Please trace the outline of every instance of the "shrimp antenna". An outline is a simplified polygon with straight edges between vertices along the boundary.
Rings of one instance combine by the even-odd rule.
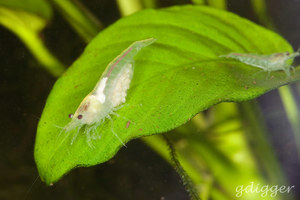
[[[289,59],[290,59],[300,56],[300,45],[298,49],[296,50],[298,51],[293,52],[295,53],[290,54]]]
[[[40,176],[38,175],[35,179],[33,183],[31,185],[29,189],[28,189],[24,198],[24,200],[26,200],[26,199],[31,191],[33,187],[37,181]]]

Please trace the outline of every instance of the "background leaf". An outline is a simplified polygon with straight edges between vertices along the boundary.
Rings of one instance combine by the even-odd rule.
[[[207,7],[193,6],[181,6],[158,10],[145,10],[120,20],[102,32],[90,43],[81,56],[56,83],[48,99],[39,124],[35,147],[35,158],[41,178],[48,184],[55,182],[64,174],[76,166],[90,166],[107,161],[115,154],[122,145],[111,132],[111,123],[107,121],[97,129],[103,138],[94,142],[96,149],[91,149],[86,143],[86,136],[81,133],[74,144],[70,146],[71,133],[67,140],[61,144],[56,141],[61,130],[56,126],[65,126],[69,121],[68,114],[74,112],[81,101],[93,88],[101,75],[107,64],[118,55],[134,41],[153,37],[157,39],[155,43],[141,51],[136,57],[135,73],[128,94],[125,106],[117,112],[121,117],[113,116],[114,124],[114,130],[125,143],[134,138],[165,132],[183,124],[196,114],[217,103],[225,101],[243,101],[252,99],[272,89],[299,79],[299,74],[287,78],[283,72],[272,72],[272,77],[266,81],[266,73],[254,74],[260,70],[232,60],[217,57],[232,52],[253,52],[267,54],[275,52],[292,51],[291,47],[286,41],[276,34],[237,16],[227,12]],[[131,122],[128,128],[127,125],[129,119]]]
[[[47,0],[0,0],[0,6],[11,10],[18,11],[25,11],[25,12],[33,14],[42,18],[47,19],[49,20],[52,14],[52,10]]]
[[[43,29],[46,25],[48,21],[51,17],[52,11],[48,1],[44,0],[12,0],[8,1],[4,0],[0,0],[0,24],[4,26],[15,34],[20,38],[31,52],[45,69],[49,71],[52,75],[57,76],[61,75],[65,69],[63,65],[52,55],[44,45],[41,39],[40,34]]]

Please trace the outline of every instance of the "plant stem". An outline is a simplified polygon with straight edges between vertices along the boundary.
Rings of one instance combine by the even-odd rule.
[[[170,139],[165,135],[164,134],[164,139],[166,142],[169,148],[170,155],[172,163],[173,164],[175,169],[180,176],[187,191],[188,192],[191,199],[192,200],[200,200],[196,188],[193,183],[192,181],[184,169],[181,165],[177,158],[176,152]]]
[[[23,30],[21,34],[21,32],[15,32],[26,45],[32,53],[47,71],[51,73],[54,77],[58,77],[65,71],[65,67],[50,53],[41,40],[38,36],[38,35],[30,31]]]
[[[0,11],[0,23],[17,35],[26,45],[28,48],[41,64],[41,65],[55,77],[59,77],[65,70],[64,66],[51,54],[45,46],[42,41],[39,37],[39,32],[44,26],[45,22],[44,20],[29,13],[21,11],[13,11],[9,9],[1,8]]]
[[[227,0],[206,0],[208,5],[212,7],[213,7],[225,10],[227,9]]]
[[[192,0],[192,1],[194,4],[203,5],[205,4],[205,0]]]
[[[227,9],[227,0],[193,0],[191,1],[195,4],[202,5],[209,5],[209,6],[225,10]]]
[[[285,86],[280,88],[279,89],[279,93],[281,97],[282,102],[288,118],[294,133],[294,135],[296,142],[298,153],[299,156],[300,154],[300,123],[299,109],[295,101],[295,99],[292,92],[290,87],[289,86]]]
[[[157,135],[158,136],[145,137],[141,138],[142,141],[155,151],[164,159],[168,162],[171,163],[170,155],[165,141],[161,136]],[[199,171],[185,159],[183,158],[182,160],[180,155],[179,153],[179,159],[181,164],[186,170],[195,183],[203,182],[203,179],[199,175]]]
[[[81,36],[87,43],[92,40],[103,27],[101,23],[101,22],[98,21],[96,17],[94,17],[92,13],[87,10],[79,1],[75,0],[52,0],[53,3],[58,7],[62,14],[69,22],[73,27]]]
[[[144,8],[155,8],[159,5],[158,4],[157,0],[143,0]]]
[[[261,168],[271,182],[275,184],[282,184],[286,183],[286,181],[278,162],[275,157],[274,152],[268,140],[267,135],[267,130],[264,125],[264,121],[260,112],[258,105],[255,100],[251,100],[253,101],[243,102],[239,104],[240,111],[244,122],[247,139],[253,152],[256,157],[256,159],[261,166]]]
[[[136,12],[143,9],[143,4],[142,6],[141,0],[117,0],[117,1],[119,8],[120,11],[122,16],[127,16]]]
[[[270,29],[275,30],[276,28],[272,22],[272,21],[267,13],[267,8],[266,1],[264,0],[253,0],[251,1],[253,9],[258,18],[260,22],[261,23],[266,27]]]

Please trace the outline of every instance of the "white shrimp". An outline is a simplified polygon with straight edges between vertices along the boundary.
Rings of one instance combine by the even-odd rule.
[[[145,40],[137,41],[132,44],[110,63],[105,70],[94,88],[82,101],[74,114],[70,114],[69,117],[73,119],[63,128],[62,132],[68,133],[72,130],[77,129],[71,141],[72,145],[81,130],[83,130],[86,135],[88,145],[92,148],[94,147],[91,140],[101,138],[101,135],[96,133],[96,128],[100,125],[107,119],[109,119],[113,127],[113,122],[111,116],[113,114],[118,115],[114,112],[119,109],[126,100],[127,93],[133,76],[134,68],[134,56],[143,48],[153,43],[157,39],[151,38]],[[115,132],[112,126],[111,130],[115,136],[119,139],[121,143],[125,146],[123,142]],[[68,134],[64,137],[68,137]]]
[[[268,55],[264,55],[248,53],[231,53],[226,55],[222,55],[219,57],[232,58],[238,60],[243,63],[259,68],[263,69],[263,71],[267,71],[269,77],[269,74],[273,71],[283,70],[286,73],[287,77],[290,77],[290,71],[291,67],[294,71],[294,67],[288,63],[289,60],[294,58],[300,56],[300,47],[297,51],[291,54],[288,52],[279,53],[275,53]]]

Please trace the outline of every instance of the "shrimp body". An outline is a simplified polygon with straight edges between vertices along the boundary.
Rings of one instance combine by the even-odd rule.
[[[80,129],[84,128],[84,132],[87,136],[87,142],[92,148],[91,139],[101,138],[96,133],[96,128],[104,122],[106,118],[111,120],[111,115],[120,108],[120,105],[126,102],[127,91],[130,87],[130,84],[133,77],[134,67],[134,56],[143,48],[153,43],[157,39],[151,38],[135,42],[126,49],[108,65],[93,90],[84,98],[75,112],[74,115],[69,115],[72,119],[63,129],[64,132],[69,132],[77,128],[77,132],[73,138],[71,144],[75,141]],[[112,131],[121,142],[124,145],[123,143],[112,128]]]
[[[294,67],[287,62],[291,59],[294,59],[295,57],[300,56],[300,49],[298,49],[298,51],[291,54],[288,52],[279,53],[275,53],[268,55],[264,55],[248,53],[231,53],[226,55],[222,55],[219,57],[232,58],[238,60],[243,63],[259,68],[263,69],[265,71],[269,71],[267,72],[282,70],[286,73],[287,77],[291,76],[290,75],[290,69]]]

